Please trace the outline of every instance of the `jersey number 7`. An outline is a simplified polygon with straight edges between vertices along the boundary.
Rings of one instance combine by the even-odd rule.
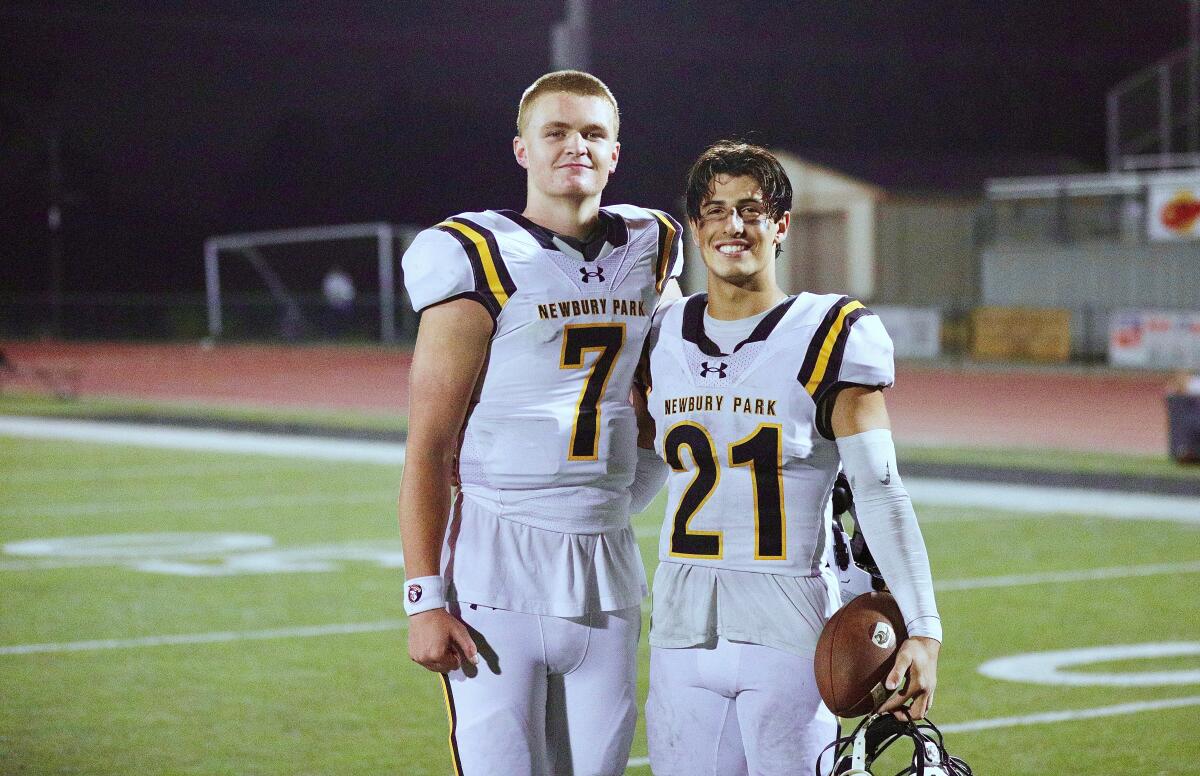
[[[584,359],[589,352],[599,353],[593,361],[578,400],[568,453],[568,461],[593,461],[598,459],[600,416],[600,403],[625,339],[625,323],[590,323],[586,324],[569,324],[565,326],[560,363],[561,369],[580,369],[585,366]]]

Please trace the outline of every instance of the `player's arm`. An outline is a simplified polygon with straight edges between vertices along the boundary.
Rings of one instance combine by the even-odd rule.
[[[876,561],[905,618],[910,637],[900,646],[894,668],[885,681],[887,689],[896,689],[907,674],[908,681],[903,691],[880,707],[882,711],[893,711],[911,700],[909,711],[914,719],[923,719],[931,706],[937,680],[937,664],[942,638],[941,624],[936,607],[927,553],[910,499],[899,476],[886,407],[882,390],[852,385],[835,394],[830,423],[854,495],[859,529],[863,531]]]
[[[493,328],[493,320],[483,306],[472,299],[456,299],[428,308],[422,313],[410,373],[410,411],[405,465],[399,494],[399,517],[408,583],[423,581],[436,589],[435,603],[441,596],[440,556],[449,512],[454,462],[461,431],[472,394],[486,356]],[[432,671],[443,672],[459,668],[461,657],[475,662],[476,649],[465,626],[440,606],[410,615],[409,650],[411,659]]]

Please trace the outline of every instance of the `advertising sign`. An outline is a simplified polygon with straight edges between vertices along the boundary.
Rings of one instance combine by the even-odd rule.
[[[1172,241],[1200,239],[1200,185],[1177,184],[1149,185],[1147,194],[1148,236],[1151,241]]]
[[[1163,369],[1200,369],[1200,312],[1123,310],[1112,313],[1109,329],[1109,363],[1115,366]]]

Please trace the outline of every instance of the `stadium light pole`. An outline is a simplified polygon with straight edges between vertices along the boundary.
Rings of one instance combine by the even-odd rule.
[[[1188,68],[1188,151],[1194,154],[1200,151],[1200,0],[1190,0],[1189,21]]]
[[[586,71],[590,69],[590,50],[588,32],[588,19],[589,13],[588,0],[567,0],[565,18],[554,25],[551,30],[551,45],[553,65],[552,69],[556,70],[573,69]]]
[[[51,310],[50,332],[53,337],[61,337],[63,296],[63,269],[62,202],[63,181],[62,168],[61,132],[57,121],[49,134],[49,203],[47,209],[48,246],[50,273],[49,301]]]

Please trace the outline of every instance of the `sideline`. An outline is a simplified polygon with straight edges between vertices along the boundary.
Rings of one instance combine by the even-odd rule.
[[[213,429],[197,429],[141,424],[134,424],[12,416],[0,416],[0,435],[33,439],[62,440],[156,448],[263,455],[296,458],[395,465],[404,463],[405,444],[363,440],[349,440],[310,436],[271,434]]]

